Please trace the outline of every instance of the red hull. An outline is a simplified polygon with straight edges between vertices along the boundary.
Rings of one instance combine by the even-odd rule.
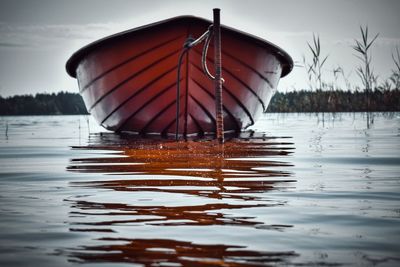
[[[79,87],[87,108],[100,124],[109,130],[134,132],[142,134],[159,134],[166,135],[175,134],[176,106],[176,84],[178,59],[186,39],[191,36],[196,38],[206,31],[211,22],[195,17],[185,16],[171,19],[128,31],[100,40],[81,49],[72,56],[67,63],[67,72],[78,79]],[[225,80],[223,91],[224,131],[239,131],[253,124],[259,115],[266,110],[280,77],[290,72],[293,64],[291,58],[281,49],[261,39],[223,26],[221,32],[222,54],[222,76]],[[215,132],[214,83],[205,76],[201,66],[202,44],[191,49],[185,58],[181,67],[181,82],[179,135],[202,134],[211,134]],[[213,46],[211,45],[206,59],[209,66],[213,65]]]

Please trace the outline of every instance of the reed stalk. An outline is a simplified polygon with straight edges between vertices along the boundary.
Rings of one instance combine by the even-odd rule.
[[[310,44],[308,41],[307,44],[312,54],[312,63],[310,64],[306,64],[308,74],[309,74],[311,78],[313,77],[317,85],[317,90],[322,90],[324,86],[323,80],[322,77],[322,68],[326,62],[328,55],[324,57],[322,57],[321,52],[321,48],[320,39],[318,35],[313,34],[313,42]]]
[[[392,69],[392,74],[390,78],[390,80],[393,84],[395,89],[400,89],[400,55],[398,47],[396,47],[396,56],[393,52],[392,54],[392,58],[395,65],[395,69]]]
[[[305,59],[303,59],[309,78],[311,90],[312,90],[312,81],[314,80],[316,87],[317,92],[322,90],[325,84],[322,79],[322,68],[326,62],[328,56],[322,57],[321,52],[321,46],[320,39],[318,35],[313,34],[313,42],[310,44],[308,41],[307,43],[312,55],[312,63],[308,64]],[[317,113],[321,112],[321,106],[317,100]],[[322,116],[323,128],[324,126],[324,113],[323,111]]]
[[[372,86],[377,80],[377,76],[375,75],[371,65],[371,61],[372,57],[370,51],[371,46],[378,37],[379,33],[374,36],[371,41],[369,40],[368,33],[368,25],[364,28],[360,25],[361,37],[362,37],[361,41],[356,39],[353,48],[357,53],[355,56],[361,61],[360,65],[356,69],[357,73],[361,80],[365,88],[366,95],[367,115],[367,128],[371,127],[370,126],[370,102],[369,95],[373,88]]]

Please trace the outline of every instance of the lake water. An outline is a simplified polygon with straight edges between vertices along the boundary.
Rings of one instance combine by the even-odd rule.
[[[144,140],[106,132],[86,116],[0,117],[0,266],[72,266],[76,265],[123,266],[305,266],[400,266],[400,113],[374,114],[374,123],[367,130],[365,113],[353,114],[266,114],[249,132],[229,140],[222,147],[212,141],[177,142],[162,140]]]

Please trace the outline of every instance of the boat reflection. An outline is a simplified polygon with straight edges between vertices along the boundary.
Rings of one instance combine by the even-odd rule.
[[[102,241],[107,241],[114,244],[85,247],[85,252],[73,252],[72,255],[75,259],[74,262],[88,262],[139,263],[145,266],[230,266],[234,267],[245,266],[262,266],[266,265],[270,266],[278,263],[283,264],[290,262],[290,258],[298,255],[291,251],[285,252],[262,252],[247,250],[243,247],[239,246],[215,245],[205,245],[166,239],[153,239],[149,240],[143,239],[125,239],[103,238]]]
[[[276,156],[281,158],[290,154],[292,149],[292,143],[288,142],[276,141],[275,138],[268,137],[237,138],[231,139],[223,145],[219,145],[212,141],[198,141],[176,142],[163,140],[133,139],[113,134],[96,136],[88,146],[74,147],[76,149],[99,150],[107,152],[115,152],[96,157],[72,159],[67,169],[76,172],[111,174],[118,175],[122,179],[102,180],[72,183],[74,185],[110,189],[118,191],[146,191],[176,193],[181,193],[220,199],[224,198],[251,199],[256,198],[245,194],[250,193],[264,192],[276,188],[289,186],[293,179],[289,179],[291,173],[280,168],[292,166],[288,163],[276,160]],[[274,160],[268,159],[274,156]]]
[[[135,262],[151,266],[155,263],[172,263],[185,266],[244,266],[278,261],[285,257],[294,256],[294,252],[268,252],[247,250],[241,245],[219,245],[230,243],[223,240],[210,240],[212,244],[196,244],[188,233],[184,241],[168,238],[180,227],[203,227],[220,226],[234,227],[238,226],[264,230],[283,231],[292,225],[269,224],[258,214],[261,210],[285,203],[269,200],[266,192],[273,190],[289,190],[295,181],[288,170],[291,164],[284,161],[292,152],[293,146],[289,139],[268,137],[264,135],[235,137],[220,145],[211,140],[178,142],[166,140],[140,139],[114,134],[92,135],[88,145],[73,148],[97,153],[90,157],[71,159],[67,171],[92,174],[89,181],[71,182],[71,186],[94,191],[97,198],[90,194],[66,199],[70,204],[70,231],[91,233],[101,245],[82,246],[69,253],[73,260],[89,262]],[[120,236],[129,227],[136,226],[135,230],[142,227],[161,227],[167,234],[165,238],[154,239]],[[152,197],[146,202],[137,199],[148,197],[149,193]],[[188,196],[190,201],[185,201],[184,196]],[[168,194],[168,201],[163,202]]]
[[[117,203],[105,203],[82,201],[76,201],[71,207],[83,211],[72,211],[71,215],[79,216],[100,217],[108,217],[111,219],[98,221],[80,222],[74,224],[81,226],[83,225],[98,226],[108,226],[126,224],[132,225],[145,223],[148,225],[171,226],[190,225],[231,225],[252,226],[267,229],[279,229],[291,226],[283,225],[264,225],[264,223],[259,221],[254,221],[255,216],[246,216],[234,217],[224,213],[228,210],[248,208],[266,207],[268,204],[245,205],[241,204],[237,205],[225,203],[221,203],[187,206],[135,206]],[[89,229],[75,228],[71,228],[71,231],[85,231]],[[103,228],[97,230],[102,231],[112,231],[112,229],[106,230]],[[128,217],[131,219],[116,219],[119,217]],[[93,228],[89,231],[96,231],[96,228]]]

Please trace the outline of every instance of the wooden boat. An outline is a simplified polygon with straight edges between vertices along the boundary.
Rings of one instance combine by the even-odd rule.
[[[189,36],[198,37],[210,27],[211,21],[191,16],[180,16],[112,35],[88,45],[74,53],[65,66],[70,76],[77,78],[81,94],[88,110],[104,128],[119,132],[132,132],[144,135],[153,134],[176,135],[177,81],[178,59],[183,49],[183,45]],[[221,26],[222,59],[223,95],[223,112],[224,130],[238,132],[253,124],[262,112],[266,110],[280,78],[288,74],[294,65],[290,56],[280,48],[265,40],[225,26]],[[200,45],[190,49],[185,55],[181,66],[179,120],[179,136],[214,134],[216,130],[214,88],[213,81],[206,76],[202,69],[202,48]],[[206,61],[209,66],[213,65],[213,46],[211,41]]]

